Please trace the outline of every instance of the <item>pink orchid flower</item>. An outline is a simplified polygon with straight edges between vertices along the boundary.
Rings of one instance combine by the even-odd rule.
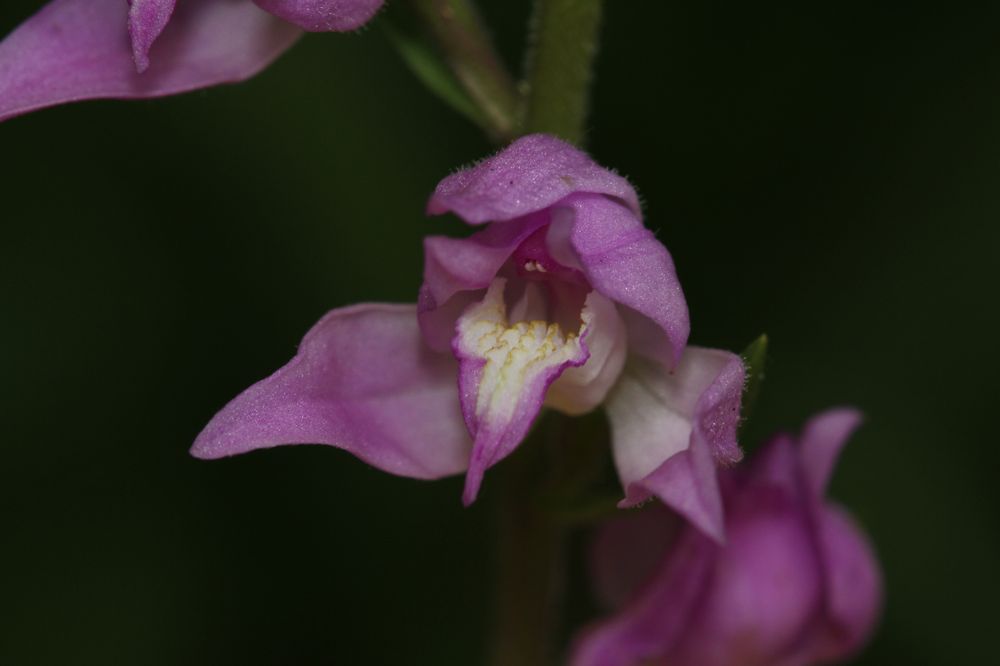
[[[841,409],[822,413],[808,423],[797,443],[785,434],[772,439],[746,466],[721,472],[726,510],[726,545],[715,543],[661,507],[653,507],[605,525],[599,534],[592,553],[594,578],[600,595],[618,613],[581,634],[570,662],[573,666],[637,666],[641,664],[668,664],[675,666],[805,666],[838,662],[855,654],[871,634],[880,613],[882,592],[880,568],[865,536],[846,512],[823,498],[839,452],[861,418],[855,410]]]
[[[339,447],[388,472],[418,478],[435,478],[467,471],[464,502],[474,501],[486,470],[507,456],[521,443],[543,406],[572,415],[606,407],[612,427],[614,458],[625,490],[624,507],[657,496],[718,540],[723,534],[722,504],[716,477],[716,462],[734,462],[742,456],[735,437],[745,370],[738,356],[728,352],[686,346],[689,328],[687,307],[668,251],[643,224],[636,193],[625,179],[595,164],[585,153],[551,136],[534,135],[519,139],[497,155],[441,181],[428,205],[430,214],[450,212],[483,229],[465,239],[430,237],[425,242],[425,274],[418,305],[359,305],[330,312],[307,334],[291,363],[237,397],[212,420],[197,439],[191,452],[201,458],[216,458],[284,444],[319,443]]]
[[[249,78],[264,68],[294,43],[303,31],[350,31],[372,19],[384,0],[52,0],[0,42],[0,120],[54,105],[87,99],[157,97]]]

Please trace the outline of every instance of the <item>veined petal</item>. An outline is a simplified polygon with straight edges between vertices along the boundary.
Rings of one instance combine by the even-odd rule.
[[[466,239],[432,236],[424,240],[424,281],[420,291],[419,308],[420,325],[427,342],[432,348],[442,351],[449,349],[454,333],[456,320],[463,310],[481,294],[475,292],[489,287],[500,269],[521,243],[551,219],[547,212],[528,216],[508,225],[492,225]]]
[[[624,306],[623,313],[629,332],[630,351],[658,360],[669,367],[676,364],[687,341],[690,325],[688,309],[670,254],[650,230],[644,227],[640,218],[629,208],[602,196],[577,195],[560,204],[571,210],[573,216],[554,215],[552,236],[566,235],[586,278],[597,291]],[[571,226],[568,231],[560,233],[559,227]]]
[[[166,27],[174,11],[176,0],[129,0],[128,27],[132,45],[133,58],[137,71],[141,73],[147,70],[150,64],[149,53],[153,43]]]
[[[435,478],[460,472],[465,468],[471,443],[460,413],[455,384],[457,365],[451,355],[434,353],[423,345],[416,321],[414,306],[369,304],[334,310],[325,316],[306,334],[295,357],[287,365],[238,396],[212,419],[195,441],[191,453],[197,457],[212,459],[280,445],[306,443],[326,444],[349,451],[371,465],[391,473],[418,478]]]
[[[588,155],[571,145],[551,135],[535,134],[518,139],[494,156],[446,178],[438,185],[427,206],[427,214],[440,214],[451,211],[470,224],[480,224],[491,221],[507,221],[544,209],[577,192],[590,192],[618,198],[638,216],[640,211],[637,195],[626,179],[596,164]]]
[[[384,3],[384,0],[253,0],[258,6],[275,15],[299,26],[308,31],[317,32],[332,31],[341,32],[355,30],[371,20]]]
[[[683,515],[704,532],[719,541],[723,540],[723,512],[716,471],[716,459],[731,461],[739,456],[736,432],[743,381],[743,369],[739,356],[725,351],[688,347],[675,370],[668,374],[659,363],[638,358],[630,359],[618,383],[609,396],[607,407],[612,429],[614,459],[626,494],[621,506],[634,506],[654,495]]]
[[[523,439],[542,405],[547,389],[567,367],[583,365],[590,354],[583,340],[591,319],[590,311],[585,306],[581,316],[582,323],[579,331],[564,332],[559,325],[540,320],[509,321],[504,297],[505,279],[497,278],[490,286],[481,302],[469,306],[459,319],[453,349],[460,363],[459,388],[463,415],[474,440],[463,499],[467,505],[474,501],[486,469],[510,454]]]
[[[293,44],[300,32],[297,28],[266,13],[245,0],[199,0],[182,2],[151,48],[149,68],[142,74],[137,73],[127,29],[130,7],[122,0],[54,0],[0,41],[0,120],[61,103],[100,98],[138,98],[162,96],[245,79],[257,73]]]

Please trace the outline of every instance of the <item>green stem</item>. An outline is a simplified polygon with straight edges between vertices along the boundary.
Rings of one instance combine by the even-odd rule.
[[[555,652],[554,639],[562,613],[560,602],[563,596],[566,529],[552,520],[543,505],[552,483],[551,448],[561,444],[565,416],[550,414],[515,454],[498,469],[500,491],[497,521],[499,536],[497,555],[498,573],[490,666],[544,666],[553,662]]]
[[[469,0],[411,0],[412,6],[437,43],[456,78],[484,116],[491,138],[500,142],[508,140],[516,134],[518,98],[515,82],[495,51],[492,41],[474,4]]]
[[[573,143],[581,144],[584,137],[593,62],[597,49],[603,4],[601,0],[536,0],[533,18],[528,64],[527,89],[527,101],[524,111],[524,127],[527,132],[546,132],[555,134]]]

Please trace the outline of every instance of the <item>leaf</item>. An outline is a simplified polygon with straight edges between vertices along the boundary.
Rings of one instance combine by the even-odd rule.
[[[765,369],[768,346],[768,338],[766,334],[762,334],[747,346],[741,354],[745,367],[746,378],[742,404],[742,417],[744,425],[748,420],[758,397],[762,383],[765,377]]]
[[[405,29],[398,25],[390,25],[387,21],[382,23],[388,38],[413,74],[423,83],[426,88],[455,110],[479,126],[486,126],[486,121],[474,103],[461,86],[446,63],[431,43],[419,34]]]

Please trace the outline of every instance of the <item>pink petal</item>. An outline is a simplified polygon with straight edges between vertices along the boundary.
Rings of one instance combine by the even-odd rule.
[[[129,0],[130,6],[128,17],[128,25],[132,43],[133,58],[137,71],[141,73],[147,70],[150,64],[149,53],[153,43],[165,29],[174,11],[176,0]]]
[[[569,663],[573,666],[635,666],[646,663],[661,663],[653,659],[664,654],[685,636],[688,626],[697,611],[699,599],[709,581],[717,545],[694,530],[685,530],[659,565],[654,577],[643,587],[641,594],[618,614],[610,619],[586,629],[575,641]],[[654,541],[662,538],[654,535]]]
[[[700,529],[720,542],[724,539],[723,513],[713,453],[729,454],[739,450],[735,439],[743,377],[742,364],[737,356],[728,352],[688,346],[676,369],[669,374],[657,363],[636,358],[630,361],[607,403],[612,430],[615,463],[627,494],[621,506],[634,506],[654,495],[693,522]]]
[[[673,367],[686,344],[690,328],[688,309],[670,254],[632,210],[605,197],[589,195],[577,195],[563,203],[574,212],[569,240],[584,274],[594,289],[627,308],[623,312],[629,331],[630,350]],[[555,221],[552,226],[570,224],[564,217]]]
[[[267,11],[308,31],[315,32],[333,31],[340,32],[355,30],[371,20],[384,3],[384,0],[254,0],[256,4]]]
[[[152,47],[149,68],[142,74],[137,73],[128,33],[129,5],[123,0],[54,0],[0,42],[0,120],[61,103],[100,98],[141,98],[162,96],[245,79],[260,71],[294,43],[300,33],[298,29],[265,13],[246,0],[192,0],[183,1]],[[140,54],[146,41],[152,43],[151,32],[139,41]]]
[[[818,538],[825,572],[827,593],[826,606],[826,621],[814,651],[813,660],[839,661],[850,657],[865,644],[875,628],[882,607],[883,587],[880,569],[871,544],[848,513],[834,505],[825,505],[818,516]]]
[[[428,215],[451,211],[470,224],[480,224],[491,221],[507,221],[547,208],[569,195],[579,192],[597,193],[620,199],[638,216],[640,209],[635,191],[626,179],[596,164],[587,154],[553,136],[537,134],[520,138],[494,156],[444,179],[437,187],[427,206]]]
[[[727,503],[727,545],[716,552],[711,581],[699,603],[697,616],[686,629],[684,638],[669,656],[670,663],[679,666],[774,666],[810,627],[822,602],[823,584],[821,568],[818,563],[806,504],[800,498],[772,486],[754,484]]]
[[[816,497],[823,496],[841,451],[848,439],[861,423],[862,417],[860,412],[851,408],[841,408],[826,411],[812,418],[805,426],[800,437],[801,449],[800,453],[802,468],[811,489]]]
[[[465,239],[436,236],[427,237],[424,242],[424,281],[420,291],[419,312],[421,328],[429,345],[440,352],[449,349],[455,330],[455,323],[461,313],[477,296],[476,291],[487,288],[503,265],[523,241],[551,219],[547,211],[520,219],[515,223],[503,225],[491,225]]]
[[[461,416],[455,381],[457,367],[450,355],[434,353],[425,347],[419,334],[414,306],[367,304],[331,311],[306,334],[295,357],[282,369],[246,390],[217,414],[197,438],[191,450],[196,457],[212,459],[285,444],[314,443],[340,447],[383,471],[417,478],[434,478],[457,473],[465,469],[471,443]]]

